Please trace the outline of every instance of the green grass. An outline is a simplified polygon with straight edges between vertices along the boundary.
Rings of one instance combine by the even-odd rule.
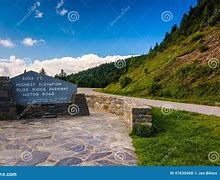
[[[214,162],[209,161],[208,156],[209,152],[215,151],[220,154],[220,118],[212,116],[201,115],[194,113],[185,112],[179,111],[175,111],[169,115],[164,115],[159,108],[153,108],[152,112],[153,118],[153,128],[157,130],[157,134],[153,137],[146,138],[137,136],[131,135],[138,159],[138,165],[143,166],[170,166],[172,165],[177,166],[181,165],[185,166],[192,165],[220,165],[220,158],[218,161]]]
[[[140,61],[141,65],[134,65],[139,63],[138,57],[130,63],[128,72],[122,75],[120,79],[128,78],[130,83],[124,83],[122,87],[119,82],[113,82],[101,91],[107,93],[114,94],[137,97],[157,99],[190,103],[210,105],[219,104],[220,100],[220,68],[210,68],[208,64],[208,60],[204,60],[204,53],[213,53],[211,48],[205,45],[208,41],[209,34],[215,32],[215,39],[220,33],[220,23],[214,27],[208,27],[203,29],[203,30],[191,35],[184,39],[178,39],[179,43],[172,44],[162,52],[158,53],[151,57],[146,56],[144,61]],[[189,58],[185,57],[183,59],[183,55],[193,55]],[[199,57],[191,54],[196,51]],[[220,59],[219,54],[215,58]]]

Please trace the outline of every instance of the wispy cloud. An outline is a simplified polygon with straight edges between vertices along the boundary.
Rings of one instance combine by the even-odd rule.
[[[35,16],[33,17],[38,18],[42,18],[43,16],[43,12],[42,12],[38,9],[36,8],[38,8],[42,5],[41,4],[38,0],[36,3],[35,2],[33,7],[35,8],[33,8],[35,12]]]
[[[41,3],[38,1],[37,0],[36,5],[39,7]]]
[[[0,45],[7,48],[11,48],[15,47],[15,44],[9,39],[0,39]]]
[[[116,55],[112,56],[100,57],[96,55],[92,54],[88,54],[80,57],[72,58],[74,57],[68,57],[56,58],[48,60],[38,61],[40,60],[31,60],[28,58],[21,59],[17,58],[14,56],[12,56],[8,59],[0,60],[0,76],[3,75],[12,77],[16,75],[20,74],[24,72],[24,70],[32,70],[38,72],[39,72],[42,67],[45,69],[48,75],[54,75],[60,72],[61,69],[65,69],[64,70],[67,74],[74,73],[90,68],[98,66],[104,63],[114,62],[115,61],[119,59],[126,59],[132,56],[122,56]]]
[[[62,0],[58,2],[56,8],[57,9],[61,8],[64,4],[64,0]]]
[[[60,15],[63,16],[67,13],[68,13],[68,10],[64,9],[61,10],[56,12]]]
[[[64,0],[62,0],[58,2],[56,8],[55,6],[56,12],[57,14],[61,16],[64,16],[67,12],[68,14],[68,10],[64,8],[61,7],[64,5]]]
[[[43,16],[43,12],[41,12],[38,10],[36,10],[35,13],[35,18],[42,18]]]
[[[29,47],[36,45],[44,44],[46,42],[42,39],[38,40],[30,38],[31,37],[27,37],[23,39],[22,43],[26,46],[31,46]]]

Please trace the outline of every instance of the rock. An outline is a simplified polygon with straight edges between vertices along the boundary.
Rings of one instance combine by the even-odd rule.
[[[76,157],[78,157],[84,160],[87,159],[90,154],[90,151],[88,150],[84,150],[86,151],[78,152],[80,153],[76,154]]]
[[[94,153],[89,156],[87,160],[88,161],[99,159],[109,155],[113,153],[111,152],[100,152],[98,153]]]
[[[89,150],[93,150],[94,148],[94,146],[90,145],[88,145],[87,148]]]
[[[8,144],[5,146],[5,149],[19,149],[20,147],[20,145],[12,143]]]
[[[99,140],[95,139],[86,139],[85,142],[91,145],[97,146],[103,143]]]
[[[74,155],[72,151],[66,151],[57,149],[53,149],[55,150],[51,151],[50,150],[51,154],[49,159],[54,161],[57,162],[67,157],[72,157]]]
[[[128,161],[136,161],[136,158],[130,154],[126,152],[125,153],[127,162]]]
[[[29,136],[27,140],[29,141],[36,140],[40,139],[40,140],[44,139],[48,139],[52,138],[52,134],[48,133],[44,133],[42,134],[43,133],[39,134],[31,135],[30,138]]]
[[[14,165],[19,166],[34,166],[43,162],[46,161],[50,154],[49,152],[37,151],[35,151],[31,153],[27,153],[27,155],[29,159],[24,158],[26,159],[25,161],[21,160],[24,159],[22,158]]]
[[[80,135],[76,135],[75,137],[81,139],[93,139],[93,136],[89,134],[78,134]]]
[[[55,166],[66,166],[77,165],[81,163],[83,161],[79,158],[73,157],[70,157],[63,159],[56,163]]]
[[[6,138],[2,137],[0,137],[0,144],[3,144],[8,142],[10,141]]]
[[[70,149],[76,152],[81,152],[85,150],[85,145],[81,144],[76,146],[72,148],[70,148]]]
[[[123,162],[122,161],[124,162],[129,161],[136,162],[136,158],[130,154],[126,152],[117,152],[119,153],[114,153],[114,155],[112,155],[109,157],[107,158],[111,160],[121,162],[119,161]]]
[[[71,143],[66,143],[62,145],[59,147],[63,148],[67,150],[71,149],[72,147],[76,145],[77,144]]]

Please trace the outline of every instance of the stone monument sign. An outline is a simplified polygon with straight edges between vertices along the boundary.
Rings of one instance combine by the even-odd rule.
[[[55,117],[65,115],[78,116],[82,116],[89,115],[89,111],[86,100],[85,94],[77,94],[77,86],[74,84],[32,71],[29,71],[12,78],[6,77],[0,77],[0,120],[9,119],[9,120],[17,118],[17,119],[26,118]]]
[[[67,103],[71,103],[72,99],[72,97],[77,91],[77,86],[74,84],[41,74],[33,71],[29,71],[29,72],[24,73],[11,79],[12,89],[12,95],[17,105],[26,105],[31,103],[38,104],[48,104]]]

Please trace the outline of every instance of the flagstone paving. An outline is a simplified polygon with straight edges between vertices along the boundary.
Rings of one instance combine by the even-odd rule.
[[[3,166],[78,166],[132,166],[136,165],[136,157],[134,151],[125,122],[114,115],[107,113],[91,112],[91,116],[81,117],[71,117],[69,116],[60,118],[50,119],[23,120],[11,121],[0,121],[0,165]]]

